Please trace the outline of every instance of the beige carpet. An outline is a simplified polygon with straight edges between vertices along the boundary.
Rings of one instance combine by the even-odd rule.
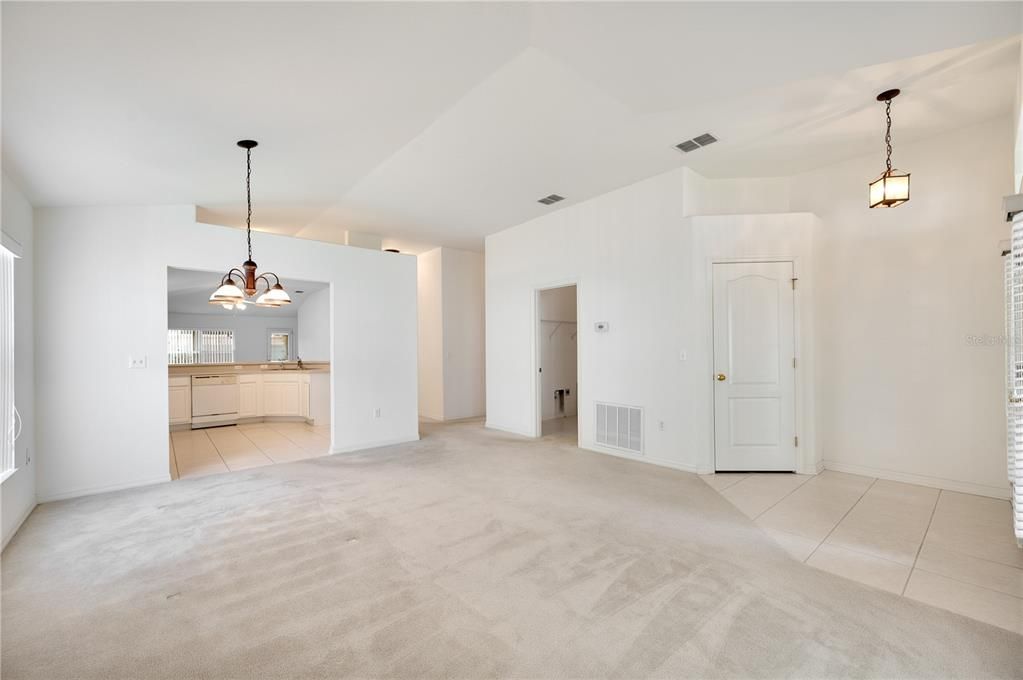
[[[39,506],[2,556],[2,670],[4,678],[378,678],[913,677],[1023,677],[1023,638],[1001,629],[853,583],[795,562],[726,501],[695,476],[581,451],[555,438],[533,441],[483,430],[479,423],[427,427],[420,443],[286,464]]]

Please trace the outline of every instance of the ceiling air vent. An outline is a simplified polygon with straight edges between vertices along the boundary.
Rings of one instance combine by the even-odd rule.
[[[709,133],[705,133],[694,138],[675,145],[679,150],[685,153],[689,153],[703,147],[718,141],[716,137]]]
[[[550,205],[560,201],[564,200],[564,197],[556,194],[551,194],[547,196],[538,200],[539,203],[546,205]]]

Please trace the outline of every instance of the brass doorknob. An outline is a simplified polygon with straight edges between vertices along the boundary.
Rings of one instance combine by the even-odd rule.
[[[719,381],[725,381],[726,379],[726,375],[722,373],[718,373],[716,376],[716,380]]]

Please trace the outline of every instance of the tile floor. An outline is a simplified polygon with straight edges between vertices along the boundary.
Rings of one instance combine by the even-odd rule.
[[[830,471],[813,476],[778,473],[721,473],[702,476],[703,480],[756,522],[793,557],[811,566],[1023,634],[1023,554],[1012,534],[1008,501]]]
[[[314,426],[296,422],[267,422],[260,423],[185,431],[170,432],[171,470],[173,479],[194,477],[217,473],[244,469],[326,455],[330,447],[329,425]]]

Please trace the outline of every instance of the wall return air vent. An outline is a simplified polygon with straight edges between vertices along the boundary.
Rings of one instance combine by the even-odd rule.
[[[705,133],[698,136],[675,145],[677,149],[678,149],[685,153],[689,153],[703,147],[718,141],[716,137],[709,133]]]
[[[540,204],[550,205],[560,201],[564,200],[564,197],[556,194],[551,194],[543,198],[537,200]]]
[[[601,445],[637,453],[642,453],[643,448],[642,433],[642,409],[638,407],[625,406],[596,402],[595,442]]]

